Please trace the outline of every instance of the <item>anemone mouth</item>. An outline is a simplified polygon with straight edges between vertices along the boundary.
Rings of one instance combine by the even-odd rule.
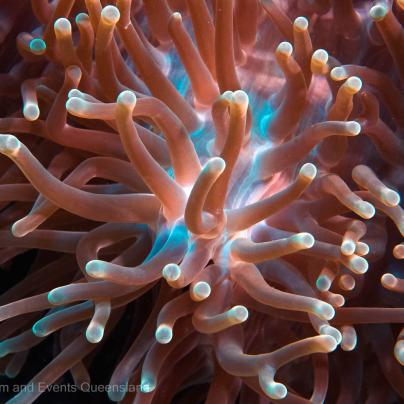
[[[114,402],[252,402],[266,400],[337,402],[349,394],[353,401],[397,402],[404,397],[399,366],[403,366],[404,339],[402,298],[404,281],[398,262],[404,258],[404,214],[400,204],[404,148],[399,132],[404,126],[402,85],[404,78],[402,2],[338,1],[191,0],[41,1],[15,3],[2,1],[0,43],[5,56],[13,49],[19,55],[0,59],[0,132],[0,263],[4,268],[2,286],[11,285],[0,298],[0,352],[2,372],[19,386],[33,375],[30,367],[42,349],[54,355],[37,375],[8,402],[32,403],[54,383],[69,381],[92,395],[92,381],[110,379],[104,390]]]

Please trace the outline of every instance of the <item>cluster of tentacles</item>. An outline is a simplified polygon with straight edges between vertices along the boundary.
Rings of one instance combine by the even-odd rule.
[[[90,382],[91,364],[120,323],[128,327],[124,339],[117,344],[115,363],[111,365],[108,398],[113,401],[143,403],[196,402],[219,403],[259,403],[277,400],[289,403],[389,403],[404,397],[404,281],[399,259],[404,259],[404,212],[399,205],[404,163],[404,30],[404,1],[382,2],[343,0],[116,0],[31,0],[31,4],[5,0],[0,4],[1,41],[0,198],[1,202],[0,259],[3,266],[2,284],[30,257],[25,275],[0,296],[0,367],[4,375],[15,379],[29,364],[29,350],[53,335],[58,353],[9,403],[31,403],[68,371],[77,387]]]

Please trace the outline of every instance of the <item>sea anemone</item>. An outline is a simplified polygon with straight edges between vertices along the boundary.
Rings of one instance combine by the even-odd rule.
[[[404,29],[404,1],[308,0],[31,0],[31,4],[6,0],[0,5],[1,31],[0,201],[0,237],[3,293],[0,298],[0,368],[5,376],[25,383],[8,402],[26,404],[48,394],[67,372],[78,389],[105,393],[97,399],[128,403],[260,403],[280,400],[285,403],[394,403],[404,398],[404,277],[399,263],[404,257],[404,213],[399,204],[404,162]],[[33,353],[44,340],[53,342],[52,358],[33,376]],[[99,358],[104,356],[109,379],[90,389],[100,372]]]

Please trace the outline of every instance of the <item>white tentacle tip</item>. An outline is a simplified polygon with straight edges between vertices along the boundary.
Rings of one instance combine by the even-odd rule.
[[[317,289],[324,292],[324,291],[328,291],[330,288],[332,283],[329,277],[327,276],[321,275],[317,278],[316,283],[316,285]]]
[[[48,335],[49,334],[48,330],[47,330],[42,327],[41,326],[41,320],[39,320],[35,323],[34,323],[31,329],[34,335],[38,337],[42,338]]]
[[[181,13],[177,12],[174,12],[171,17],[174,19],[179,20],[177,21],[182,21],[182,17]]]
[[[118,8],[112,5],[108,5],[102,9],[101,16],[101,17],[106,23],[111,24],[115,24],[119,21],[120,17],[120,13]]]
[[[369,245],[363,242],[359,241],[356,244],[355,249],[355,253],[360,256],[365,256],[369,254],[370,250],[370,249]]]
[[[63,288],[64,287],[60,287],[53,289],[49,292],[48,293],[47,298],[50,304],[54,305],[58,305],[63,304],[64,297]]]
[[[347,256],[354,254],[356,247],[356,245],[354,241],[352,240],[344,240],[341,245],[341,253]]]
[[[293,25],[295,29],[296,30],[300,32],[305,31],[308,29],[309,24],[307,18],[306,18],[302,16],[298,16],[294,21]]]
[[[12,233],[14,237],[22,237],[29,233],[30,231],[26,229],[24,229],[23,225],[21,229],[20,226],[24,221],[25,220],[21,219],[13,223],[11,227],[11,233]]]
[[[173,282],[179,279],[181,275],[181,268],[176,264],[168,264],[163,268],[162,273],[162,275],[167,282]]]
[[[376,211],[374,206],[368,202],[364,201],[360,201],[358,204],[357,209],[358,207],[358,214],[365,219],[370,219],[375,215]]]
[[[244,306],[239,305],[232,307],[228,312],[229,317],[237,324],[245,322],[248,318],[249,314],[248,309]]]
[[[86,273],[92,277],[97,278],[101,278],[105,267],[105,263],[103,261],[97,260],[94,260],[90,261],[86,264],[85,269]]]
[[[342,334],[341,349],[348,352],[354,350],[357,344],[357,335],[355,329],[351,326],[342,326],[341,330]]]
[[[367,272],[369,267],[368,261],[362,257],[358,256],[353,256],[349,261],[349,266],[352,271],[358,274],[363,274]]]
[[[172,340],[173,336],[173,332],[172,327],[169,326],[164,324],[162,324],[156,329],[155,336],[156,340],[161,344],[167,344]]]
[[[80,90],[73,88],[68,93],[68,99],[73,98],[73,97],[80,98],[84,99],[84,92],[83,94]]]
[[[385,273],[381,278],[381,281],[382,285],[388,288],[393,288],[395,287],[397,283],[397,279],[393,274],[389,273]]]
[[[31,103],[30,104],[29,102],[24,105],[23,112],[24,117],[29,121],[34,121],[38,119],[40,114],[40,111],[38,105]]]
[[[404,366],[404,340],[400,340],[396,342],[394,349],[394,353],[395,357],[400,364],[400,365]]]
[[[213,171],[221,174],[225,169],[226,165],[225,160],[220,157],[212,157],[207,163],[205,167],[209,170],[213,170]]]
[[[301,247],[305,249],[309,249],[313,247],[315,242],[315,239],[312,234],[304,232],[296,234],[292,236],[293,242],[294,242],[298,243]]]
[[[15,156],[18,152],[21,147],[21,144],[19,140],[13,135],[5,134],[1,134],[0,137],[0,151],[1,153],[6,155]]]
[[[320,64],[323,65],[327,64],[329,56],[328,52],[326,50],[322,49],[318,49],[314,51],[312,57],[312,61]]]
[[[284,41],[286,42],[281,42],[278,46],[276,50],[276,52],[284,55],[288,57],[292,55],[293,51],[293,47],[291,43]]]
[[[221,93],[219,98],[223,100],[230,101],[232,100],[233,96],[233,91],[229,90],[227,90],[222,93]]]
[[[382,20],[387,15],[388,11],[388,9],[386,5],[382,3],[378,3],[371,8],[369,13],[371,17],[373,20],[378,21]]]
[[[266,365],[258,372],[259,383],[262,389],[267,396],[274,400],[280,400],[286,397],[288,391],[286,387],[281,383],[274,382],[274,378],[276,370],[272,366]]]
[[[117,103],[126,107],[130,108],[134,108],[136,104],[137,98],[134,92],[127,90],[125,90],[118,95],[117,99]]]
[[[397,206],[400,202],[400,194],[393,190],[388,188],[384,190],[383,190],[381,195],[382,201],[385,205],[392,207]]]
[[[330,75],[331,79],[335,81],[339,81],[344,80],[348,77],[348,75],[346,71],[343,67],[336,67],[331,70]]]
[[[312,180],[316,177],[317,173],[317,169],[315,165],[311,163],[305,163],[300,169],[299,174],[304,177],[308,179]]]
[[[209,284],[207,282],[201,281],[195,284],[192,289],[193,298],[197,301],[201,301],[206,299],[210,296],[211,292],[211,288]]]
[[[233,99],[236,104],[240,106],[244,114],[245,112],[246,114],[248,107],[249,103],[249,99],[248,95],[245,91],[241,90],[238,90],[233,93]]]
[[[350,122],[346,122],[346,128],[349,133],[355,136],[358,135],[361,131],[361,126],[358,122],[354,121],[348,121]]]
[[[324,324],[319,328],[320,335],[325,335],[330,336],[334,338],[337,344],[340,344],[342,340],[342,335],[340,331],[334,327],[330,326],[331,325]]]
[[[359,92],[361,90],[362,86],[362,82],[360,78],[355,76],[351,76],[353,77],[349,77],[346,82],[346,85],[353,94],[355,94]]]
[[[93,344],[99,343],[102,339],[104,335],[104,327],[100,324],[90,324],[86,331],[85,335],[88,342],[92,343]]]
[[[73,96],[67,100],[66,105],[66,110],[73,115],[80,114],[82,114],[86,109],[86,103],[83,99],[76,96]]]
[[[332,303],[334,307],[343,307],[345,304],[345,300],[344,296],[340,294],[335,294],[335,293],[330,296],[330,299],[332,299]]]
[[[393,249],[393,254],[396,259],[404,259],[404,244],[403,243],[396,245]]]
[[[90,22],[89,15],[87,13],[81,12],[76,15],[75,20],[76,24],[88,23]]]
[[[320,318],[327,321],[332,319],[335,315],[335,310],[331,304],[327,303],[319,300],[316,304],[314,308],[314,314],[318,316]]]
[[[286,397],[287,393],[287,388],[283,384],[272,381],[266,386],[265,393],[271,398],[275,400],[280,400]]]
[[[70,21],[66,18],[58,18],[54,23],[54,28],[56,33],[66,34],[70,34],[71,32],[71,25]]]

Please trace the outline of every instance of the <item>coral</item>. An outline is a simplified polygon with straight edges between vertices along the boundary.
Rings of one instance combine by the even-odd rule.
[[[0,296],[0,352],[2,373],[13,379],[28,366],[30,350],[48,338],[55,342],[54,356],[9,403],[31,403],[69,371],[77,387],[89,386],[92,362],[107,352],[118,328],[125,327],[124,337],[115,344],[107,393],[110,400],[139,403],[199,402],[216,403],[260,403],[280,400],[286,403],[392,403],[404,398],[404,278],[399,261],[404,258],[404,214],[400,204],[404,158],[404,97],[402,91],[404,76],[404,2],[337,0],[110,0],[31,0],[31,4],[6,0],[0,5],[2,51],[0,141],[1,259],[5,279],[25,258],[28,270]]]

